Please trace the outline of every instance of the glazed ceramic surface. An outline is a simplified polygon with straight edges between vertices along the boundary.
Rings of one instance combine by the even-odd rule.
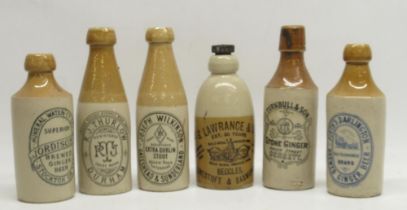
[[[206,80],[202,85],[198,94],[195,117],[196,154],[197,162],[197,182],[199,186],[214,189],[237,189],[252,186],[253,182],[254,129],[254,120],[252,103],[250,93],[244,81],[240,79],[236,73],[238,66],[238,62],[236,56],[230,55],[212,55],[209,62],[209,68],[212,74]]]
[[[75,190],[75,176],[73,140],[73,114],[72,96],[58,85],[54,77],[52,72],[55,68],[55,62],[52,54],[29,54],[26,58],[25,68],[29,73],[27,81],[23,87],[17,93],[12,96],[12,116],[14,151],[17,194],[19,200],[26,202],[40,203],[61,201],[73,197]]]
[[[263,184],[267,187],[283,190],[302,190],[314,187],[315,173],[315,158],[316,138],[317,118],[318,90],[313,82],[307,70],[304,62],[303,53],[305,49],[305,34],[303,26],[284,26],[281,31],[280,46],[281,56],[279,65],[277,70],[273,77],[265,89],[264,114],[264,138],[263,173]]]
[[[327,180],[328,192],[335,195],[350,197],[370,197],[380,195],[382,191],[383,181],[384,143],[385,145],[385,96],[376,86],[371,76],[368,63],[371,58],[371,54],[369,46],[365,44],[349,44],[345,49],[344,58],[347,63],[343,74],[337,85],[331,90],[327,96]]]
[[[174,38],[173,32],[171,28],[154,27],[147,30],[146,39],[149,43],[149,48],[145,68],[139,90],[137,102],[137,129],[138,183],[140,189],[151,191],[171,191],[184,189],[189,186],[188,116],[187,102],[183,86],[178,71],[173,53],[171,44]]]
[[[90,51],[88,63],[83,82],[78,105],[78,122],[77,126],[78,148],[79,178],[79,190],[84,193],[98,195],[105,195],[121,193],[131,190],[132,186],[130,154],[131,149],[130,144],[131,137],[130,132],[130,124],[129,109],[118,66],[114,55],[113,46],[116,41],[114,30],[110,28],[92,28],[88,30],[87,41],[90,46]]]

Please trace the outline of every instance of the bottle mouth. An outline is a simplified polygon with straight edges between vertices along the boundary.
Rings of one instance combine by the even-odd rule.
[[[51,53],[31,53],[27,55],[25,59],[25,65],[24,63],[25,69],[29,72],[50,72],[55,70],[56,68],[56,63],[54,57]]]
[[[114,45],[116,42],[116,35],[114,29],[109,27],[94,27],[88,29],[87,38],[87,44],[92,45]]]
[[[343,59],[348,63],[368,63],[372,58],[372,54],[370,46],[368,44],[360,43],[355,43],[351,44],[347,44],[345,47],[343,54]]]
[[[152,43],[170,43],[174,41],[174,33],[172,28],[170,27],[153,27],[147,29],[145,37],[147,42]]]
[[[297,51],[301,52],[305,51],[305,30],[304,26],[300,25],[286,25],[281,27],[279,50],[282,52],[291,51]]]

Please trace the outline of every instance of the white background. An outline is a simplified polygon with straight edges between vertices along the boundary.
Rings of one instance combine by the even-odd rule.
[[[264,0],[260,1],[226,0],[221,1],[197,0],[169,0],[165,1],[143,0],[112,1],[98,0],[0,0],[0,98],[0,209],[113,209],[241,209],[403,209],[407,209],[407,181],[406,152],[407,142],[405,138],[407,111],[406,89],[407,65],[407,0],[340,0],[336,1],[320,0],[295,1],[289,0]],[[153,26],[173,26],[175,33],[174,51],[188,97],[192,129],[196,96],[199,86],[208,75],[207,64],[211,44],[231,43],[236,45],[236,54],[240,60],[240,75],[247,83],[251,91],[256,112],[256,172],[254,188],[232,191],[216,191],[197,188],[195,181],[194,139],[191,129],[191,185],[187,190],[169,193],[153,193],[141,191],[135,186],[131,192],[115,196],[90,196],[77,193],[73,199],[61,203],[40,205],[26,204],[16,201],[11,129],[10,98],[25,82],[26,76],[23,65],[25,55],[30,52],[52,52],[56,56],[58,68],[55,74],[60,84],[77,98],[87,60],[88,47],[85,43],[87,28],[93,26],[111,26],[116,29],[117,37],[116,54],[131,107],[133,123],[136,96],[146,56],[147,46],[144,37],[146,28]],[[375,81],[387,96],[387,133],[384,192],[382,196],[368,199],[353,199],[336,197],[326,193],[325,178],[325,95],[337,82],[343,70],[342,52],[345,44],[350,42],[366,42],[372,45],[373,55],[371,67]],[[316,188],[311,190],[296,192],[277,191],[264,188],[261,183],[262,147],[262,116],[264,87],[275,71],[279,59],[278,44],[280,27],[285,24],[302,24],[306,26],[307,48],[305,57],[308,68],[320,90]],[[133,177],[135,182],[136,167],[135,148],[133,148]]]

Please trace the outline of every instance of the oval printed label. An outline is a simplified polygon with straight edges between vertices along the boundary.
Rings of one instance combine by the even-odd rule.
[[[29,157],[32,169],[36,172],[41,179],[47,183],[53,185],[63,185],[69,183],[74,176],[73,139],[73,119],[71,111],[65,108],[58,107],[56,108],[48,109],[37,117],[32,125],[29,137]]]
[[[373,156],[373,142],[370,130],[367,124],[360,118],[358,116],[346,113],[341,113],[332,117],[329,122],[328,127],[327,158],[328,170],[330,175],[335,182],[341,185],[345,185],[350,186],[359,184],[368,174],[372,164]]]
[[[185,159],[185,151],[186,147],[185,138],[185,134],[183,126],[180,121],[174,116],[168,113],[158,112],[153,112],[144,117],[141,121],[138,127],[138,155],[139,169],[143,175],[150,183],[157,184],[168,184],[173,182],[178,179],[184,167]]]
[[[285,168],[291,164],[301,164],[307,160],[311,148],[309,138],[309,134],[312,121],[312,118],[309,112],[305,107],[293,102],[285,101],[279,101],[269,105],[265,110],[264,123],[265,124],[264,131],[264,153],[266,158],[277,163],[281,167]]]
[[[91,180],[98,185],[107,186],[115,185],[123,179],[127,171],[129,159],[129,131],[127,122],[122,116],[115,112],[111,111],[98,111],[87,116],[82,125],[80,132],[82,142],[82,155],[85,168],[88,175]]]

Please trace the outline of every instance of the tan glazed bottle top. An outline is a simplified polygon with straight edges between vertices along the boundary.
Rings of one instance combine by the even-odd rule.
[[[187,103],[185,92],[183,86],[174,55],[171,42],[174,40],[174,33],[172,29],[168,27],[152,27],[147,30],[146,35],[146,39],[149,43],[149,49],[139,90],[137,102],[138,105],[153,106],[173,106],[186,105]]]
[[[116,42],[116,37],[115,32],[113,28],[105,27],[94,27],[96,28],[91,28],[88,30],[87,37],[87,44],[92,45],[114,45]]]
[[[285,25],[287,26],[282,26],[281,30],[279,50],[282,51],[305,51],[305,30],[304,26],[298,25]]]
[[[113,47],[116,42],[116,36],[113,28],[103,27],[98,27],[96,28],[89,28],[87,35],[87,42],[90,46],[89,56],[84,78],[82,84],[82,86],[79,101],[82,102],[115,103],[116,102],[127,102],[124,87],[120,76],[119,69],[115,56]]]
[[[343,58],[346,63],[345,69],[339,82],[329,94],[345,96],[385,96],[381,91],[376,85],[371,75],[369,66],[368,64],[372,57],[370,46],[367,44],[354,43],[356,44],[347,44],[344,50]]]
[[[12,97],[63,97],[70,96],[70,94],[60,87],[53,76],[53,72],[56,68],[56,63],[53,55],[49,53],[31,53],[26,56],[24,65],[25,69],[28,73],[28,77],[24,86]]]
[[[279,49],[281,53],[280,60],[277,70],[270,81],[267,85],[267,87],[272,88],[292,88],[313,89],[317,89],[317,88],[308,72],[305,64],[303,55],[305,50],[305,30],[304,26],[298,25],[287,25],[281,27],[280,42]]]
[[[55,70],[56,69],[56,65],[55,60],[53,55],[49,53],[32,53],[34,54],[29,54],[26,56],[25,63],[25,69],[29,72],[51,72]]]
[[[170,43],[174,41],[174,33],[172,29],[173,28],[167,27],[151,27],[153,28],[149,28],[146,33],[146,41],[148,41],[150,43]]]

